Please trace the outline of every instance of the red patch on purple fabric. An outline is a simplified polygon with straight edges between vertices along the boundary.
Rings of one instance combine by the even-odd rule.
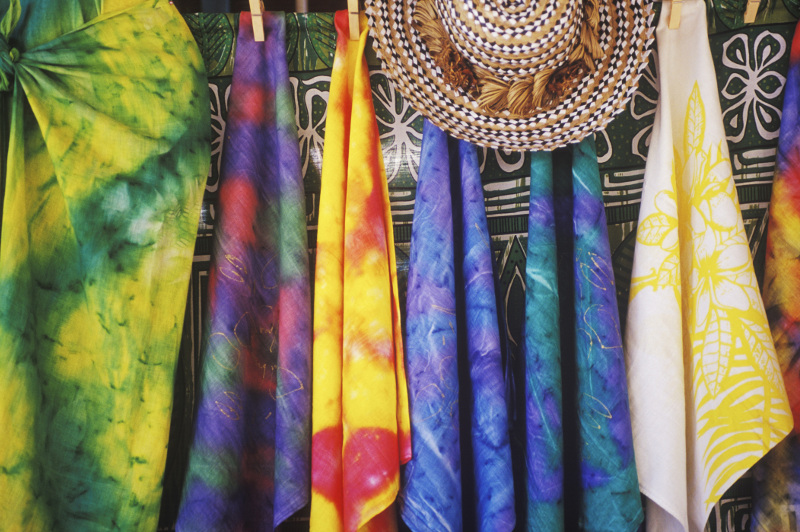
[[[253,224],[256,219],[256,213],[259,201],[256,192],[251,184],[245,178],[235,175],[226,177],[220,188],[220,204],[224,210],[232,214],[220,217],[224,236],[240,245],[255,245],[255,236]]]

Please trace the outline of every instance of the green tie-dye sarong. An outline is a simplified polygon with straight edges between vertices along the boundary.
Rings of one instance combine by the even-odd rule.
[[[209,165],[207,133],[209,126],[207,87],[200,54],[179,13],[165,0],[0,0],[0,111],[0,157],[4,185],[0,253],[0,530],[156,530],[172,400],[172,386],[204,179]]]

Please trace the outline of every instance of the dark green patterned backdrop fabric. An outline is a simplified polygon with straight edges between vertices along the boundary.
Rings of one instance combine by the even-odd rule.
[[[762,276],[769,200],[780,122],[784,85],[794,27],[800,11],[800,0],[763,0],[755,25],[742,24],[746,0],[707,0],[709,30],[735,181],[757,273]],[[195,254],[180,363],[176,380],[176,396],[160,524],[162,530],[172,530],[177,513],[192,428],[207,286],[225,130],[238,19],[236,14],[193,14],[185,17],[202,51],[209,74],[209,91],[213,133],[212,156]],[[658,96],[655,52],[626,111],[596,137],[622,324],[626,310],[643,174]],[[287,14],[287,54],[293,88],[306,195],[306,207],[310,253],[313,268],[327,99],[335,42],[333,13]],[[506,330],[513,352],[520,340],[524,318],[524,275],[530,171],[527,153],[479,149],[482,178]],[[391,200],[398,264],[402,284],[407,271],[410,235],[421,142],[422,118],[392,87],[373,54],[369,55],[371,78]],[[751,503],[748,476],[732,487],[712,513],[707,529],[711,532],[747,530]],[[307,530],[306,521],[301,514],[282,526],[282,530]]]

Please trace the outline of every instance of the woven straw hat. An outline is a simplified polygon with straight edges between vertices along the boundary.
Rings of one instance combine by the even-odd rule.
[[[376,52],[397,89],[427,118],[452,135],[481,146],[519,150],[550,150],[580,140],[595,131],[603,129],[631,98],[646,60],[652,35],[652,12],[649,0],[366,0],[367,13]]]

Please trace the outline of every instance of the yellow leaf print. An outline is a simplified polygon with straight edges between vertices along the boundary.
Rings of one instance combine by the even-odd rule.
[[[646,217],[641,224],[641,228],[637,233],[636,237],[638,242],[647,245],[656,245],[661,246],[667,236],[674,227],[673,219],[665,214],[659,212]]]
[[[712,310],[706,322],[703,338],[700,342],[700,358],[702,362],[703,380],[710,394],[715,396],[722,382],[727,378],[730,367],[731,350],[732,344],[731,324],[724,310]]]
[[[769,331],[759,324],[742,318],[742,333],[748,344],[752,349],[752,355],[759,367],[771,384],[777,388],[782,385],[783,379],[777,360],[770,356],[770,346],[772,342]]]
[[[691,258],[682,264],[688,266],[689,292],[686,325],[689,333],[695,407],[697,415],[697,433],[704,461],[703,466],[709,503],[715,502],[738,476],[743,473],[790,429],[792,423],[788,408],[780,400],[783,393],[773,345],[761,302],[733,182],[731,166],[721,143],[705,145],[705,107],[696,82],[686,108],[683,153],[675,152],[678,180],[689,193],[678,193],[681,215],[689,215],[687,220],[681,219],[681,239],[691,239]],[[669,257],[661,267],[665,281],[675,279],[669,273],[676,267]]]
[[[677,253],[668,256],[659,268],[657,276],[657,286],[679,286],[680,282],[680,262]]]
[[[722,136],[707,130],[706,108],[696,82],[685,106],[683,142],[674,142],[670,183],[645,203],[636,238],[637,253],[645,258],[631,282],[630,301],[665,289],[674,293],[677,311],[682,313],[684,328],[684,370],[692,377],[691,397],[694,425],[688,429],[697,446],[698,467],[702,480],[702,496],[709,510],[729,486],[790,431],[792,420],[754,271],[732,177],[732,170]]]
[[[697,82],[695,82],[689,101],[686,114],[684,128],[684,155],[702,150],[705,131],[705,121],[706,119],[705,108]]]
[[[646,275],[632,277],[630,291],[631,300],[644,290],[649,288],[655,291],[666,289],[672,290],[677,304],[680,300],[680,261],[678,253],[678,232],[677,205],[675,193],[675,166],[673,163],[671,179],[672,190],[662,190],[655,196],[653,205],[656,212],[647,216],[637,229],[636,240],[638,245],[657,247],[666,254],[658,268],[654,268]]]

